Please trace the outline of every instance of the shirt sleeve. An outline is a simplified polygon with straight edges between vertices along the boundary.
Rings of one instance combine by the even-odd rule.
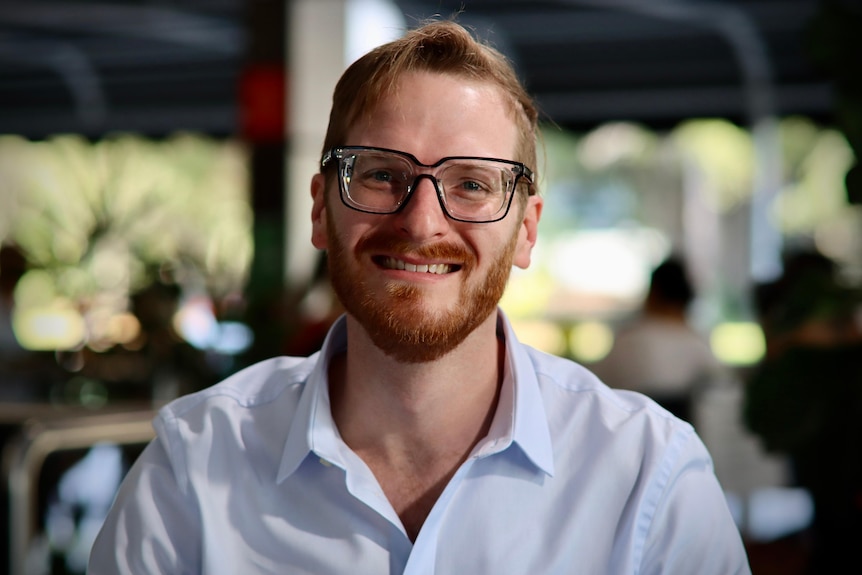
[[[641,572],[645,575],[684,575],[694,573],[701,575],[751,575],[750,567],[740,532],[731,514],[723,491],[714,473],[711,459],[706,449],[696,434],[689,434],[678,453],[669,455],[672,460],[666,482],[653,495],[656,509],[648,526]]]
[[[156,438],[143,451],[125,477],[112,507],[91,550],[87,575],[145,574],[164,573],[183,575],[200,573],[200,516],[197,503],[184,489],[185,485],[178,481],[170,459],[160,439]]]

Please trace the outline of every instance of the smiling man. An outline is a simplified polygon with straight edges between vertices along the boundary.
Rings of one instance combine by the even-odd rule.
[[[523,346],[497,306],[513,266],[528,267],[543,204],[535,183],[537,110],[506,59],[453,22],[432,22],[354,62],[337,84],[319,172],[313,177],[312,244],[327,252],[333,286],[347,313],[334,324],[320,352],[308,358],[274,358],[241,371],[224,382],[168,404],[154,421],[158,435],[130,470],[91,554],[90,573],[527,574],[691,573],[724,575],[750,572],[742,543],[712,469],[711,458],[692,428],[640,394],[612,391],[579,365]]]
[[[334,147],[325,155],[324,173],[313,179],[315,247],[329,250],[333,286],[349,314],[348,323],[358,322],[377,347],[396,360],[415,362],[438,359],[456,350],[465,338],[484,323],[482,340],[496,341],[494,312],[503,292],[512,264],[527,267],[541,207],[540,197],[532,195],[531,172],[522,164],[496,158],[513,158],[519,133],[512,118],[519,113],[527,124],[526,111],[516,109],[496,88],[474,80],[425,71],[406,71],[374,107],[380,111],[350,128],[345,136],[351,147]],[[328,181],[341,194],[336,193],[327,194]],[[506,214],[517,195],[512,218]]]

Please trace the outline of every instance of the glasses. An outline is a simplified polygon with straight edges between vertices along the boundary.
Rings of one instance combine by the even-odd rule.
[[[446,215],[457,222],[488,223],[502,220],[507,214],[521,178],[532,185],[533,172],[520,162],[490,158],[462,156],[444,158],[431,165],[423,164],[410,154],[390,149],[359,146],[333,148],[324,154],[320,165],[324,169],[337,159],[341,201],[348,207],[363,212],[377,214],[393,214],[404,208],[422,178],[428,178],[434,185],[440,205]]]

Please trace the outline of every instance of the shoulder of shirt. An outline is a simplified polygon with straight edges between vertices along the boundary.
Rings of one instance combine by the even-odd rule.
[[[176,399],[163,406],[159,412],[162,417],[173,418],[181,417],[184,413],[222,399],[232,402],[238,407],[247,408],[271,402],[286,390],[298,385],[303,385],[316,365],[318,353],[308,357],[290,357],[284,356],[267,359],[243,368],[215,385]]]
[[[611,412],[616,412],[622,417],[642,414],[675,421],[689,427],[689,424],[680,420],[647,396],[639,392],[612,388],[603,382],[600,378],[584,365],[570,359],[550,354],[525,345],[540,387],[549,386],[570,395],[573,401],[588,395],[599,405]]]

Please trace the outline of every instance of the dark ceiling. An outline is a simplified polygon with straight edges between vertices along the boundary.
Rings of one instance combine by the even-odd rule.
[[[672,124],[689,117],[721,116],[747,123],[755,113],[827,115],[831,106],[830,86],[812,64],[806,46],[809,24],[819,8],[819,0],[591,0],[523,1],[470,0],[461,18],[500,46],[514,59],[523,79],[548,116],[564,126],[585,127],[606,120],[631,119],[660,125]],[[437,5],[443,15],[457,9],[461,1],[399,1],[407,12],[419,13],[420,6]]]
[[[812,63],[806,43],[808,28],[821,0],[591,0],[571,1],[479,0],[397,0],[409,25],[434,14],[447,16],[464,7],[459,18],[510,56],[547,117],[566,127],[582,129],[607,120],[634,120],[665,127],[688,117],[722,116],[744,123],[761,114],[805,114],[828,122],[832,103],[831,85]],[[248,16],[250,4],[258,15],[278,0],[126,0],[122,1],[0,0],[0,132],[39,138],[56,132],[75,132],[96,136],[112,131],[137,131],[157,136],[181,129],[224,135],[238,133],[238,82],[257,28]]]

